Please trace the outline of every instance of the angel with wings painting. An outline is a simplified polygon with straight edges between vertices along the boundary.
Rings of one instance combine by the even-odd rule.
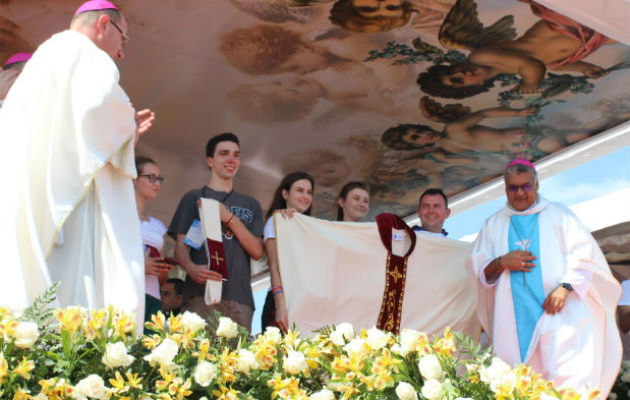
[[[528,133],[524,127],[496,128],[479,124],[485,118],[512,117],[527,117],[538,112],[538,107],[533,107],[518,109],[499,107],[489,108],[474,112],[461,104],[443,105],[425,96],[420,101],[420,110],[425,117],[433,121],[445,123],[444,128],[441,133],[428,126],[417,124],[406,124],[388,129],[382,136],[381,141],[391,148],[398,150],[406,150],[427,149],[435,156],[435,150],[445,151],[450,154],[462,156],[467,155],[473,156],[488,152],[502,152],[510,154],[519,154],[528,149],[531,143],[527,140]]]
[[[484,27],[478,18],[477,6],[474,0],[458,0],[444,20],[439,33],[440,44],[449,49],[468,49],[470,52],[465,63],[458,65],[435,65],[419,75],[417,82],[424,93],[439,97],[462,99],[487,91],[492,87],[499,74],[518,74],[523,80],[514,88],[522,93],[532,93],[537,92],[547,70],[582,72],[585,76],[594,78],[602,76],[607,73],[605,69],[582,60],[602,45],[616,42],[593,30],[567,17],[529,0],[518,0],[530,4],[533,13],[541,19],[518,38],[513,27],[513,15],[505,16],[490,26]]]

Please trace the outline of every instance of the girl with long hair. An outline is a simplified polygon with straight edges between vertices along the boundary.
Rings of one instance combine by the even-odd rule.
[[[288,331],[288,316],[286,300],[283,290],[279,271],[273,214],[277,210],[287,210],[291,216],[294,211],[309,216],[311,212],[312,198],[314,187],[314,179],[308,174],[304,172],[294,172],[284,177],[276,191],[272,202],[266,216],[267,220],[264,230],[263,242],[268,257],[271,281],[271,288],[266,297],[262,315],[262,330],[271,325],[277,326],[284,331]]]

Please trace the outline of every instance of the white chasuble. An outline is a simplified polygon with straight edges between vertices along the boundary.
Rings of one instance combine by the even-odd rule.
[[[9,243],[7,263],[3,263],[3,278],[0,282],[0,305],[20,309],[28,305],[53,282],[61,281],[58,298],[61,307],[77,304],[91,309],[110,305],[135,312],[141,330],[144,311],[144,258],[132,180],[135,176],[133,137],[135,133],[134,111],[127,96],[118,83],[119,73],[112,59],[84,35],[73,31],[65,31],[55,35],[42,44],[27,64],[9,93],[0,114],[0,133],[12,144],[6,148],[0,166],[9,183],[2,197],[1,213],[7,224],[2,232],[2,243]]]
[[[279,264],[284,290],[287,300],[290,325],[296,323],[303,334],[327,325],[349,322],[358,329],[376,326],[383,299],[386,281],[386,267],[388,252],[381,240],[376,223],[360,223],[332,222],[296,214],[289,220],[275,214],[275,224]],[[418,235],[414,249],[408,257],[400,329],[406,328],[441,335],[446,327],[467,333],[478,339],[479,331],[472,291],[468,282],[464,264],[471,249],[470,244],[426,235]],[[399,232],[393,230],[392,248],[396,249]]]
[[[621,287],[613,276],[599,247],[590,234],[568,208],[558,203],[549,202],[539,196],[539,201],[527,211],[517,212],[506,206],[486,220],[474,246],[473,253],[466,264],[479,303],[478,312],[479,320],[490,339],[495,353],[510,365],[520,364],[521,360],[509,271],[504,271],[494,283],[485,282],[484,269],[492,260],[509,252],[508,235],[510,224],[510,216],[538,213],[540,248],[539,263],[545,297],[562,283],[570,283],[575,289],[568,296],[561,312],[554,315],[543,313],[536,324],[524,360],[546,379],[554,381],[558,385],[580,389],[586,386],[593,388],[599,387],[604,399],[611,388],[621,365],[621,344],[615,318],[616,305],[621,294]]]

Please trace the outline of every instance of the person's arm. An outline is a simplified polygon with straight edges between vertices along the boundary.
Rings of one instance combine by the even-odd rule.
[[[176,258],[180,261],[180,264],[193,281],[200,284],[204,284],[208,280],[214,280],[219,281],[223,278],[221,274],[210,270],[207,265],[199,265],[192,262],[189,253],[189,247],[183,242],[187,234],[177,234],[174,253]]]
[[[254,235],[249,230],[237,217],[222,204],[220,204],[220,221],[227,225],[234,234],[242,247],[249,256],[258,261],[264,254],[263,249],[262,238]]]
[[[276,240],[275,238],[268,238],[264,244],[267,254],[270,273],[271,288],[282,287],[282,282],[279,269],[277,253]],[[276,322],[282,331],[287,331],[289,327],[288,320],[288,314],[285,293],[280,291],[274,294],[274,300],[276,308],[275,315]]]
[[[519,271],[528,272],[536,265],[531,262],[537,258],[530,251],[514,250],[493,260],[485,267],[484,272],[486,281],[489,283],[496,281],[503,271],[507,270],[512,271]]]

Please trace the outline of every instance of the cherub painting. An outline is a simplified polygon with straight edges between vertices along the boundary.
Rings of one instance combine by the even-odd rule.
[[[530,143],[527,138],[527,131],[522,127],[503,128],[499,129],[479,124],[483,119],[490,118],[513,117],[525,117],[539,112],[537,107],[518,109],[495,107],[472,112],[469,107],[465,107],[460,104],[444,106],[426,96],[420,100],[420,108],[424,116],[433,121],[445,123],[444,129],[440,132],[426,125],[414,124],[406,124],[391,128],[385,131],[382,136],[383,143],[394,149],[400,150],[431,149],[432,154],[437,150],[437,154],[444,153],[450,155],[472,157],[487,152],[497,152],[512,155],[520,154],[529,148]]]
[[[435,65],[419,75],[417,82],[422,91],[433,96],[460,99],[472,96],[489,90],[493,85],[495,79],[501,74],[517,74],[523,80],[514,88],[522,93],[534,93],[538,91],[547,70],[580,72],[588,77],[595,78],[605,75],[607,70],[582,60],[603,45],[617,42],[565,16],[529,0],[519,0],[530,4],[533,13],[541,19],[518,38],[512,26],[513,20],[511,16],[504,17],[489,27],[483,27],[478,18],[477,7],[474,0],[458,0],[445,19],[440,30],[439,39],[442,45],[450,49],[467,49],[471,51],[464,63],[459,65]]]

